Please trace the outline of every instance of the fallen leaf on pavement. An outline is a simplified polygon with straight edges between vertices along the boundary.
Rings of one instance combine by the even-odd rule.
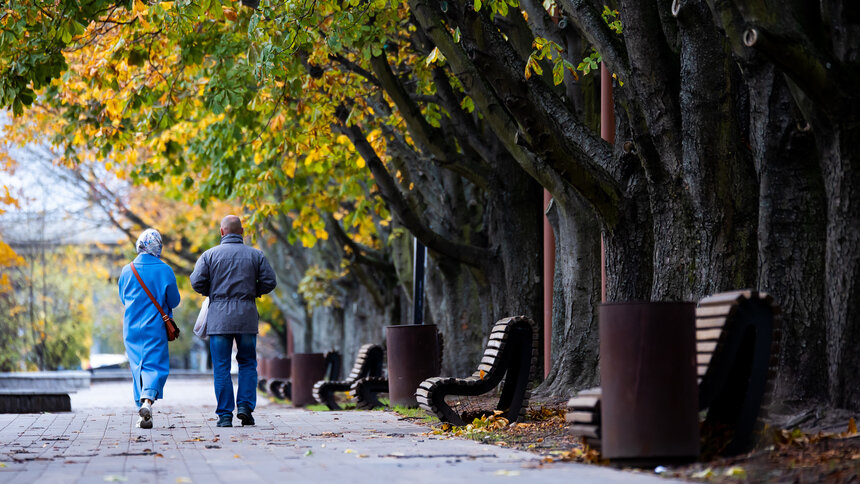
[[[700,479],[704,479],[712,477],[714,475],[713,470],[709,467],[703,470],[692,474],[691,477],[693,478]]]
[[[118,475],[107,475],[104,477],[104,481],[111,482],[125,482],[128,480],[126,477]]]
[[[733,466],[728,468],[725,472],[725,476],[737,478],[742,479],[746,479],[746,471],[741,467],[737,466]]]

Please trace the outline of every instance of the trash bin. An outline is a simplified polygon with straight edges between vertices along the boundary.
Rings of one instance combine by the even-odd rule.
[[[599,308],[600,368],[602,392],[602,455],[609,459],[679,461],[694,459],[699,452],[698,394],[696,370],[695,331],[695,303],[681,302],[603,303]]]

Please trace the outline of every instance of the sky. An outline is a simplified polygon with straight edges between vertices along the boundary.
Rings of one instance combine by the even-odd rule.
[[[54,165],[43,148],[38,146],[10,147],[9,153],[17,163],[13,174],[0,170],[0,186],[7,186],[19,202],[20,207],[4,207],[7,213],[0,214],[0,234],[7,243],[43,241],[65,243],[83,243],[94,242],[111,243],[126,240],[124,234],[112,226],[106,215],[87,200],[87,193],[80,185],[74,182],[65,168]],[[0,125],[10,122],[8,113],[0,111]]]

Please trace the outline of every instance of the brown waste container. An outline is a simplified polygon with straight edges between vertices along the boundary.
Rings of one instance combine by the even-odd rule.
[[[389,382],[389,396],[391,405],[401,405],[409,407],[417,407],[415,392],[422,380],[439,375],[440,350],[436,325],[402,325],[398,326],[387,326],[386,330]]]
[[[294,406],[299,407],[316,403],[312,393],[314,384],[318,381],[323,379],[325,375],[325,358],[323,353],[294,353],[292,360],[292,402]]]
[[[609,459],[626,459],[634,461],[656,459],[684,461],[695,458],[699,454],[698,397],[695,343],[695,303],[645,302],[641,303],[616,303],[602,304],[599,309],[602,445],[602,455]]]

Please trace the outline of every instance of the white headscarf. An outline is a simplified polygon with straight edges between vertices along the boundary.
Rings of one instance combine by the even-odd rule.
[[[159,232],[154,229],[146,229],[139,237],[135,245],[136,247],[137,253],[146,253],[156,257],[160,257],[162,250],[162,238]]]

